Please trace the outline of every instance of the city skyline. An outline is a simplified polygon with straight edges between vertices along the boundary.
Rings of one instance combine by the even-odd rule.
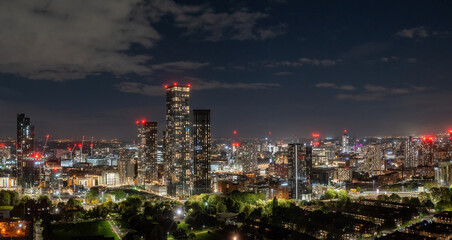
[[[270,131],[274,137],[284,138],[309,136],[313,132],[319,132],[324,136],[339,136],[343,129],[349,129],[352,135],[413,135],[432,134],[452,128],[451,86],[451,17],[448,13],[452,3],[413,1],[407,6],[403,1],[355,3],[304,3],[284,1],[269,1],[257,4],[232,1],[227,3],[203,2],[183,3],[179,1],[114,3],[109,1],[100,5],[89,3],[86,7],[71,1],[61,5],[55,4],[28,3],[19,5],[15,2],[2,3],[1,18],[15,26],[28,26],[23,28],[8,27],[1,33],[0,62],[0,138],[14,137],[15,115],[23,112],[34,119],[37,140],[49,134],[57,138],[88,136],[104,138],[134,139],[135,120],[157,121],[161,127],[165,123],[164,85],[173,83],[192,84],[191,105],[212,110],[212,138],[230,137],[233,130],[238,130],[243,137],[263,137]],[[85,15],[101,20],[98,24],[86,24]],[[66,40],[78,34],[78,44],[71,44]],[[104,9],[122,9],[113,13]],[[67,15],[66,20],[54,16]],[[115,19],[122,24],[114,24]]]

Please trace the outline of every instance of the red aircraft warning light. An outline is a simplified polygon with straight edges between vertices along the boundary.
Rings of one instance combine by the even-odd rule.
[[[168,85],[164,85],[164,88],[167,89],[168,89]]]
[[[136,124],[139,124],[139,121],[136,121]]]
[[[423,136],[422,139],[424,142],[431,142],[435,139],[433,137],[429,136]]]
[[[143,125],[145,122],[145,120],[140,121],[142,122]]]
[[[348,130],[344,129],[344,133],[347,133],[347,131]]]
[[[234,129],[233,134],[237,134],[237,131],[235,130]]]
[[[191,86],[191,84],[186,84],[188,85],[186,86],[190,88]]]
[[[82,146],[82,144],[79,144],[79,148],[83,147]]]
[[[174,86],[177,86],[177,82],[174,82]]]
[[[48,134],[47,133],[46,138],[49,138],[51,136]]]

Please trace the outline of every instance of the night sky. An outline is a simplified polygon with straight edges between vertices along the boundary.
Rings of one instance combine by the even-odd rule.
[[[37,138],[49,133],[55,138],[88,136],[125,139],[132,139],[136,134],[135,120],[142,119],[159,122],[159,133],[164,129],[165,99],[163,85],[175,82],[192,84],[191,109],[211,109],[213,137],[229,137],[236,128],[242,137],[263,137],[270,131],[276,137],[306,136],[315,131],[325,136],[338,136],[345,128],[354,136],[421,134],[435,133],[452,127],[452,1],[286,1],[282,0],[230,1],[117,1],[67,0],[63,1],[41,0],[34,1],[6,0],[0,3],[0,138],[15,137],[16,113],[26,113],[36,127]]]

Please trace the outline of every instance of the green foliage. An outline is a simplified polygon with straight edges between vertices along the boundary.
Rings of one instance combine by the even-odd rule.
[[[37,200],[38,204],[42,207],[51,207],[52,205],[52,203],[49,197],[44,195],[40,195],[42,196],[39,196]]]
[[[216,206],[216,208],[217,212],[222,213],[227,211],[227,208],[225,204],[221,202],[218,202]]]
[[[23,203],[19,203],[19,204],[14,206],[10,213],[10,215],[11,217],[24,218],[25,214],[25,204]]]
[[[343,199],[348,197],[348,192],[342,189],[338,191],[337,191],[333,189],[328,189],[323,196],[322,199],[326,199],[326,200],[330,199],[334,199],[338,198]]]
[[[100,197],[98,192],[92,189],[90,190],[86,193],[85,198],[86,202],[91,203],[98,203]]]
[[[116,190],[111,193],[115,196],[116,201],[118,201],[118,200],[126,198],[126,195],[124,191],[120,190]]]
[[[82,208],[82,205],[80,201],[76,199],[72,198],[71,198],[67,201],[66,206],[68,208],[73,209],[78,208]]]
[[[427,200],[431,200],[431,195],[430,193],[422,192],[417,195],[419,196],[417,196],[420,201],[420,202],[424,204]]]
[[[402,199],[400,196],[394,193],[389,196],[389,200],[393,202],[400,202]]]
[[[429,189],[427,190],[431,190],[433,188],[438,188],[438,184],[434,182],[428,182],[424,184],[424,188]]]
[[[188,224],[192,227],[196,229],[200,229],[204,226],[209,227],[215,226],[218,224],[216,218],[209,215],[205,213],[201,212],[194,212],[186,216],[185,221]]]
[[[450,189],[446,187],[443,187],[439,188],[433,188],[429,191],[431,191],[432,202],[436,203],[440,201],[451,201],[452,197],[452,193]]]
[[[1,190],[0,193],[0,206],[10,206],[11,204],[11,196],[9,192],[10,191]]]
[[[389,201],[389,196],[388,195],[384,195],[382,194],[377,196],[377,200],[382,201]]]
[[[259,200],[265,200],[265,195],[262,193],[241,192],[238,191],[234,191],[230,193],[227,196],[234,200],[234,201],[239,202],[245,203],[254,204]]]
[[[18,204],[20,200],[19,193],[15,191],[9,191],[10,197],[10,205],[13,206],[17,205]]]
[[[346,191],[342,189],[338,191],[337,194],[338,198],[343,199],[347,198],[348,196],[348,195],[347,191]]]

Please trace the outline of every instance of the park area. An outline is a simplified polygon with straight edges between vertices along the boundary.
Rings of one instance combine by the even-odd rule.
[[[74,223],[60,224],[56,224],[52,226],[53,230],[53,234],[56,239],[70,239],[74,237],[92,236],[99,235],[106,237],[113,237],[117,240],[119,239],[110,227],[109,223],[105,220],[101,220],[97,221],[90,221]]]

